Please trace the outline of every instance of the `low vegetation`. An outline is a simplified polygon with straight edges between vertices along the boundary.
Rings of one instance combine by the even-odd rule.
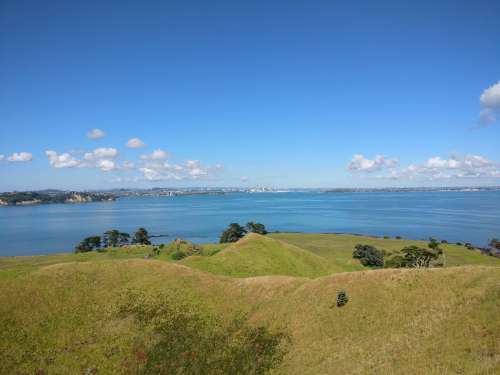
[[[353,253],[353,258],[359,259],[360,263],[365,266],[378,267],[384,267],[384,252],[370,245],[365,245],[357,244]]]

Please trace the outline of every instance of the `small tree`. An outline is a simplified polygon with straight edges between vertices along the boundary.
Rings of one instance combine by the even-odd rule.
[[[133,238],[132,241],[133,244],[146,245],[150,245],[151,243],[150,238],[148,232],[145,228],[139,228],[135,233]]]
[[[260,223],[248,222],[245,227],[245,229],[249,232],[265,235],[268,233],[264,225]]]
[[[414,268],[427,268],[431,266],[433,261],[437,261],[442,252],[440,248],[437,249],[429,247],[430,248],[423,248],[416,246],[407,246],[400,251],[404,254],[401,264],[403,267]]]
[[[356,245],[352,255],[354,259],[359,259],[362,265],[366,266],[377,267],[383,267],[384,263],[384,252],[370,245],[365,245],[360,244]]]
[[[247,232],[247,230],[238,224],[236,223],[231,223],[227,229],[222,233],[220,239],[220,243],[236,242],[237,241],[243,237]]]
[[[101,237],[99,236],[91,236],[84,239],[75,247],[75,251],[76,253],[87,252],[93,251],[93,250],[102,248],[101,247]]]
[[[344,290],[342,290],[337,293],[337,299],[336,303],[337,307],[341,307],[347,304],[349,300],[349,298],[346,291]]]
[[[120,232],[118,238],[118,246],[125,246],[129,244],[130,238],[130,234],[124,232]]]
[[[103,247],[117,247],[119,242],[119,237],[120,233],[118,230],[114,229],[115,230],[109,230],[105,232],[102,238],[103,243]]]

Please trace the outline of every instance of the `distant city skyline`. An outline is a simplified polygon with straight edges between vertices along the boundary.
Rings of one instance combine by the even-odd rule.
[[[147,4],[118,2],[20,2],[5,0],[0,13],[0,114],[0,191],[46,189],[50,188],[70,190],[196,186],[302,188],[443,186],[500,186],[500,2],[483,0],[467,3],[423,1],[409,5],[394,1],[343,3],[319,1],[306,5],[281,1],[261,2],[151,2]]]

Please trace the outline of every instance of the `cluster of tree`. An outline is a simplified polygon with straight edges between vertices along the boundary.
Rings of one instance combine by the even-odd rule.
[[[122,247],[130,244],[145,245],[150,245],[151,243],[148,231],[144,228],[139,228],[135,233],[133,237],[131,238],[130,234],[119,231],[115,229],[106,231],[102,236],[92,236],[84,238],[75,248],[75,252],[88,252],[110,247]]]
[[[353,258],[359,259],[364,266],[394,268],[417,268],[440,267],[444,266],[444,258],[443,251],[436,240],[431,238],[426,248],[413,245],[404,247],[398,254],[386,260],[384,258],[386,254],[385,250],[380,250],[370,245],[365,245],[357,244],[353,253]]]
[[[243,237],[248,233],[255,233],[259,234],[264,235],[268,233],[264,225],[260,223],[248,222],[244,227],[236,223],[231,223],[227,229],[221,234],[220,239],[220,243],[236,242]]]

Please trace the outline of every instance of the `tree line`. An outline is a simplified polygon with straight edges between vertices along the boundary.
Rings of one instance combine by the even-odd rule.
[[[75,253],[88,252],[104,248],[113,247],[122,247],[130,244],[139,245],[151,245],[150,236],[147,230],[141,227],[132,236],[128,233],[122,232],[118,230],[114,229],[106,231],[103,235],[90,236],[83,239],[75,248]]]

